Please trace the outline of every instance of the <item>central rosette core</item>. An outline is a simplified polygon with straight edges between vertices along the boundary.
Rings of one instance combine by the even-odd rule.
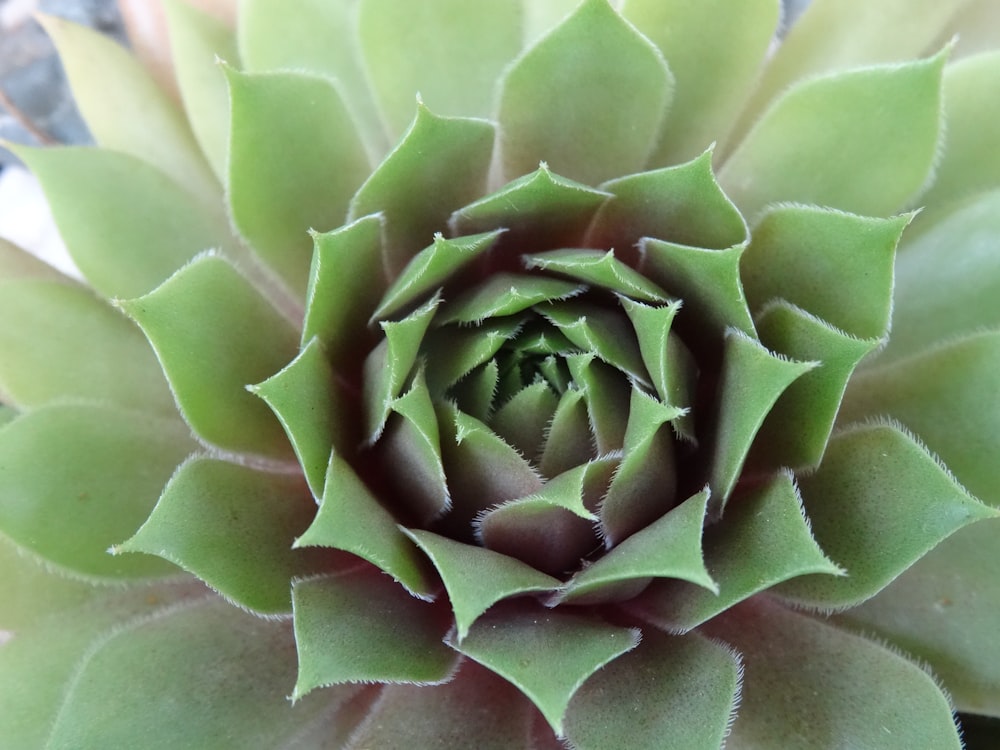
[[[441,237],[413,258],[386,293],[373,317],[385,335],[365,361],[363,403],[368,429],[368,479],[379,486],[386,505],[404,524],[503,553],[562,580],[669,512],[678,502],[677,452],[694,446],[689,399],[696,374],[691,353],[669,328],[680,304],[608,250],[560,249],[528,254],[512,252],[501,231],[449,239]],[[617,598],[626,592],[605,590],[601,596]],[[629,596],[642,587],[631,581]]]

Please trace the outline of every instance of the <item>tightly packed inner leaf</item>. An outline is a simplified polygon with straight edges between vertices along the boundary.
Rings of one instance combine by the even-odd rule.
[[[871,629],[943,667],[964,708],[996,713],[1000,677],[988,659],[966,680],[967,647],[934,650],[936,634],[957,631],[923,615],[903,627],[889,601],[909,606],[931,586],[966,560],[945,539],[996,515],[995,330],[989,293],[995,286],[995,159],[973,165],[968,145],[944,156],[942,202],[964,189],[990,190],[925,220],[912,210],[939,154],[943,105],[967,134],[979,120],[970,89],[995,77],[995,58],[946,70],[945,16],[916,25],[920,45],[891,41],[915,62],[857,49],[831,2],[820,1],[768,60],[779,4],[582,0],[393,3],[245,0],[235,30],[177,1],[167,14],[184,114],[125,53],[59,22],[50,22],[102,149],[18,150],[40,178],[74,258],[92,289],[39,271],[16,249],[0,245],[0,308],[12,319],[24,306],[43,309],[26,327],[0,332],[0,541],[27,553],[16,570],[32,582],[49,566],[93,584],[117,583],[118,626],[95,616],[103,597],[61,583],[36,607],[11,588],[14,645],[0,650],[0,668],[19,674],[66,617],[82,616],[81,644],[52,651],[39,678],[69,681],[61,697],[44,685],[15,704],[52,729],[49,743],[126,744],[127,720],[102,725],[94,709],[149,651],[168,676],[200,684],[164,718],[198,717],[176,742],[311,747],[621,747],[717,749],[729,733],[734,747],[960,747],[947,697],[915,663],[853,629]],[[986,310],[951,312],[955,297],[927,274],[951,237],[969,247],[942,274]],[[232,717],[253,727],[228,735],[203,706],[267,679]],[[118,96],[150,104],[134,128],[109,114]],[[94,61],[118,64],[116,98],[103,102]],[[825,18],[841,52],[803,52]],[[160,701],[173,688],[146,683],[129,705]],[[896,1],[882,0],[861,27],[899,15]],[[211,51],[226,57],[210,77],[193,60]],[[38,746],[37,732],[19,719],[15,741]],[[963,337],[935,349],[923,346],[926,333]],[[146,154],[152,132],[163,134],[164,152]],[[294,705],[275,709],[275,679]],[[895,261],[911,221],[920,232]],[[174,583],[184,570],[208,585]]]

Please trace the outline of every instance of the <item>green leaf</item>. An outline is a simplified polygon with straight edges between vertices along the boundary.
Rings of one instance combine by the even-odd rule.
[[[872,597],[950,534],[975,521],[1000,515],[971,497],[923,448],[896,427],[879,425],[853,428],[832,439],[821,467],[813,474],[801,478],[800,485],[805,509],[818,543],[828,556],[848,570],[846,578],[804,576],[777,586],[775,593],[797,604],[826,609],[851,607]]]
[[[726,329],[731,326],[750,335],[755,335],[753,323],[747,304],[740,279],[740,261],[747,245],[741,244],[722,250],[713,250],[687,246],[644,237],[639,243],[641,258],[639,271],[666,290],[670,294],[682,300],[686,311],[678,317],[677,322],[688,344],[701,350],[716,349]]]
[[[920,436],[930,450],[940,457],[957,478],[973,495],[995,507],[1000,507],[1000,478],[995,450],[1000,441],[1000,414],[992,405],[996,400],[997,374],[1000,370],[1000,333],[995,331],[976,334],[886,366],[860,372],[851,380],[841,417],[845,420],[883,414],[892,416]]]
[[[210,165],[219,184],[225,183],[228,157],[229,119],[228,95],[225,78],[213,61],[224,60],[236,66],[240,62],[233,31],[221,21],[179,0],[171,0],[163,4],[169,33],[171,60],[187,118],[203,154]]]
[[[490,421],[492,429],[511,446],[533,461],[540,455],[546,440],[547,430],[558,404],[559,398],[546,381],[537,381],[522,390],[499,408]]]
[[[485,281],[462,293],[446,303],[438,320],[441,324],[449,323],[480,324],[488,318],[511,316],[545,302],[567,299],[580,293],[585,288],[578,284],[558,279],[535,275],[521,275],[509,273],[497,273],[489,276]]]
[[[377,216],[368,216],[330,232],[313,235],[314,249],[301,342],[304,346],[314,337],[318,337],[336,371],[342,374],[350,372],[355,363],[357,351],[369,348],[374,337],[366,325],[386,287],[382,263],[382,218]]]
[[[632,390],[626,379],[616,370],[600,361],[592,353],[572,355],[566,358],[575,385],[583,394],[594,444],[599,455],[611,454],[620,451],[624,445]]]
[[[79,678],[82,657],[88,656],[125,623],[147,620],[184,601],[206,596],[204,588],[186,581],[182,584],[157,584],[128,587],[116,586],[92,590],[95,595],[80,606],[67,608],[18,632],[0,650],[0,724],[4,730],[4,742],[23,748],[53,747],[48,742],[55,722],[66,701],[67,693]],[[161,679],[135,681],[145,688],[168,684]],[[144,666],[138,672],[130,671],[123,679],[131,683],[137,674],[143,674]],[[166,704],[157,709],[151,704],[147,709],[158,716],[166,709]],[[141,722],[141,715],[123,718],[129,722]],[[109,721],[108,712],[100,711],[96,716]],[[144,664],[149,664],[153,654],[148,653]],[[123,719],[122,711],[116,711],[115,718]],[[222,630],[230,644],[228,630]],[[95,747],[109,746],[97,741]],[[128,694],[135,695],[139,684]],[[186,658],[178,663],[191,664]],[[39,599],[46,595],[35,591]]]
[[[540,161],[546,161],[556,172],[590,185],[642,169],[654,148],[672,95],[673,79],[660,51],[621,18],[606,0],[587,0],[567,19],[523,55],[507,71],[501,85],[498,118],[501,128],[500,143],[504,177],[511,179],[534,170]]]
[[[577,389],[569,389],[562,394],[550,424],[547,440],[538,465],[543,476],[551,478],[585,463],[596,456],[594,443],[588,419],[586,400],[582,391]]]
[[[331,547],[350,552],[369,561],[402,585],[414,596],[427,600],[434,599],[434,583],[428,574],[426,561],[414,545],[397,526],[393,516],[379,502],[353,470],[348,463],[334,453],[330,456],[325,491],[320,508],[312,524],[295,542],[295,547]]]
[[[781,395],[795,381],[817,366],[817,362],[801,362],[773,353],[758,342],[738,331],[730,329],[725,337],[725,349],[717,399],[717,411],[710,436],[710,457],[709,479],[714,501],[713,514],[721,513],[735,485],[752,444],[766,417]]]
[[[588,233],[587,244],[598,247],[617,246],[620,251],[627,251],[644,236],[703,248],[724,249],[745,241],[749,235],[745,222],[737,209],[721,190],[712,171],[712,150],[708,149],[691,161],[677,166],[638,173],[606,182],[600,187],[613,195],[599,210]]]
[[[286,4],[280,0],[242,0],[236,17],[240,55],[248,71],[299,70],[325,76],[336,81],[353,117],[357,121],[359,134],[370,156],[376,161],[386,152],[389,143],[384,124],[376,110],[358,47],[356,3],[324,0],[298,0],[294,13],[289,13]]]
[[[438,571],[447,591],[454,614],[458,643],[462,642],[468,633],[470,627],[482,614],[499,601],[519,595],[552,591],[560,586],[560,581],[544,574],[516,559],[479,546],[464,544],[427,531],[403,529],[404,533],[412,539],[429,557]]]
[[[754,216],[770,202],[793,201],[829,206],[854,213],[882,216],[898,211],[918,192],[930,175],[937,150],[941,117],[941,75],[948,50],[931,58],[892,66],[879,66],[840,73],[799,83],[776,100],[720,169],[718,180],[746,216]],[[878,117],[867,116],[874,111],[881,113]]]
[[[996,50],[999,41],[997,20],[1000,20],[1000,9],[990,0],[957,0],[962,5],[950,22],[944,34],[940,36],[940,41],[957,38],[955,45],[956,57],[987,51]]]
[[[651,303],[662,303],[670,301],[666,294],[642,275],[616,258],[613,250],[606,251],[586,249],[560,249],[521,257],[527,269],[539,269],[555,274],[560,274],[594,286],[612,291],[635,300]]]
[[[543,163],[534,172],[517,178],[500,189],[456,211],[448,221],[452,235],[460,235],[487,231],[500,227],[507,228],[505,240],[522,251],[579,246],[595,212],[610,196],[606,193],[554,174]]]
[[[402,309],[412,306],[429,293],[443,286],[464,268],[492,250],[495,246],[503,230],[483,234],[447,239],[440,233],[435,234],[432,244],[415,255],[392,283],[382,298],[378,307],[372,315],[373,321],[392,317]]]
[[[896,287],[893,304],[893,328],[888,347],[880,358],[881,362],[917,353],[939,342],[1000,324],[1000,256],[996,251],[996,238],[1000,232],[1000,189],[978,196],[950,213],[902,248],[897,262]]]
[[[53,267],[10,241],[0,237],[0,281],[5,281],[17,279],[40,279],[54,281],[70,282],[71,280]]]
[[[155,357],[138,329],[118,312],[83,287],[62,282],[39,279],[25,279],[3,283],[0,289],[0,319],[18,322],[0,328],[0,389],[6,399],[23,407],[29,408],[60,400],[92,400],[168,416],[177,415],[173,400]]]
[[[323,487],[331,450],[335,450],[342,455],[351,453],[360,440],[360,435],[351,429],[350,410],[347,395],[328,364],[318,340],[314,338],[287,367],[261,383],[247,388],[266,402],[282,423],[315,498],[323,497]]]
[[[996,638],[996,602],[1000,596],[1000,552],[997,548],[1000,522],[993,520],[975,524],[956,532],[914,565],[872,599],[838,616],[836,620],[868,635],[875,634],[929,664],[947,689],[959,710],[996,716],[1000,713],[1000,647]]]
[[[200,437],[223,448],[286,457],[290,448],[276,417],[264,403],[246,390],[246,385],[258,383],[275,373],[296,355],[298,332],[227,261],[212,255],[202,255],[148,295],[119,303],[120,307],[140,325],[155,350],[184,417]]]
[[[461,643],[448,639],[452,647],[513,683],[538,707],[557,735],[563,736],[563,717],[570,700],[586,679],[617,657],[633,649],[639,642],[640,633],[636,630],[611,625],[594,616],[576,615],[559,610],[549,611],[538,605],[513,603],[496,607],[478,620]]]
[[[696,635],[670,636],[654,631],[646,631],[640,644],[630,652],[613,661],[585,682],[569,704],[565,720],[567,736],[576,750],[603,750],[614,747],[626,747],[632,750],[660,750],[667,737],[671,746],[688,750],[717,750],[724,742],[738,700],[741,678],[741,662],[736,654],[722,645]]]
[[[674,105],[661,133],[657,149],[650,161],[656,166],[674,163],[695,157],[714,140],[726,134],[758,76],[778,26],[781,6],[776,0],[751,0],[735,4],[720,0],[704,0],[694,3],[683,0],[625,0],[620,12],[661,50],[676,80]]]
[[[709,494],[703,491],[681,503],[647,526],[619,543],[602,557],[573,576],[553,600],[558,603],[586,604],[599,603],[618,599],[617,590],[628,593],[629,598],[636,595],[636,588],[645,588],[651,579],[682,579],[706,588],[716,594],[718,587],[706,569],[702,558],[701,535]]]
[[[29,167],[40,181],[60,232],[76,265],[94,288],[105,297],[133,297],[150,291],[198,253],[209,248],[230,249],[233,242],[225,215],[200,201],[158,170],[132,156],[115,152],[89,148],[53,148],[39,149],[17,148],[16,153]]]
[[[206,457],[194,457],[181,466],[164,489],[161,498],[147,520],[131,538],[115,547],[113,552],[144,552],[165,558],[196,575],[228,599],[257,612],[268,614],[286,613],[290,606],[290,580],[316,572],[321,559],[318,555],[292,550],[292,542],[308,525],[315,511],[313,501],[297,476],[270,473]]]
[[[346,746],[346,750],[367,750],[375,747],[381,750],[466,750],[471,747],[481,750],[508,750],[522,746],[529,736],[537,712],[516,687],[470,660],[464,660],[456,676],[447,684],[430,686],[390,685],[385,687]]]
[[[454,671],[455,658],[442,641],[448,626],[448,615],[439,607],[417,599],[375,569],[360,568],[335,576],[327,576],[298,581],[293,588],[294,620],[300,672],[291,698],[298,700],[315,688],[345,682],[372,682],[438,684],[447,681]]]
[[[419,250],[426,247],[436,233],[445,229],[450,214],[483,194],[493,150],[494,128],[489,122],[474,119],[438,117],[424,106],[418,106],[413,124],[395,148],[363,184],[350,202],[348,220],[379,212],[384,213],[384,265],[390,278],[395,277]]]
[[[170,177],[173,182],[183,187],[189,198],[214,209],[221,203],[221,188],[204,159],[186,120],[176,105],[158,85],[148,71],[122,46],[106,35],[54,16],[43,16],[41,20],[57,47],[73,92],[73,97],[96,141],[104,148],[132,156]],[[91,175],[91,185],[100,182]]]
[[[735,747],[765,750],[776,747],[866,747],[895,750],[923,747],[959,750],[961,744],[946,696],[938,689],[933,678],[916,665],[883,646],[757,598],[711,621],[705,628],[707,634],[729,643],[743,655],[744,677],[740,710],[729,739]]]
[[[368,76],[390,130],[394,135],[402,132],[413,118],[416,94],[436,112],[456,116],[488,117],[492,110],[495,82],[509,62],[520,52],[522,40],[522,4],[513,0],[480,0],[473,4],[460,0],[425,0],[419,3],[400,4],[394,0],[362,0],[358,7],[358,37]]]
[[[514,339],[523,327],[522,321],[513,317],[491,321],[472,327],[443,326],[429,332],[422,347],[422,358],[426,364],[428,385],[433,393],[440,394],[461,385],[461,381],[473,370],[491,359],[506,344]],[[476,404],[486,413],[490,412],[494,394],[491,390],[484,402]],[[435,317],[435,323],[444,322],[441,317]]]
[[[780,467],[813,468],[819,465],[841,405],[846,386],[860,360],[878,346],[878,339],[861,340],[848,335],[788,303],[776,302],[765,310],[756,321],[762,343],[772,350],[799,361],[813,361],[822,363],[796,380],[780,395],[761,426],[748,457],[748,466],[755,470],[761,467],[774,470]]]
[[[807,574],[843,575],[843,571],[827,559],[811,534],[798,491],[790,474],[782,472],[764,485],[736,493],[722,519],[705,529],[703,545],[706,572],[717,584],[717,591],[680,580],[655,581],[636,602],[627,605],[628,609],[642,618],[669,632],[688,632],[736,604],[785,580]]]
[[[0,508],[0,532],[64,571],[88,578],[131,578],[175,573],[174,567],[152,557],[115,558],[107,554],[108,547],[133,533],[149,514],[161,490],[179,462],[195,447],[180,422],[163,420],[142,412],[128,412],[107,406],[66,404],[41,407],[20,417],[0,430],[0,495],[5,499]]]
[[[231,106],[228,196],[234,225],[266,263],[300,296],[305,295],[312,247],[308,229],[326,231],[341,226],[352,195],[369,173],[370,165],[359,140],[353,120],[335,85],[326,79],[301,73],[244,74],[227,67]]]
[[[255,618],[211,597],[173,607],[162,607],[150,617],[136,619],[96,642],[85,656],[69,686],[46,747],[68,750],[81,747],[129,747],[140,735],[144,746],[156,750],[199,746],[229,750],[257,746],[278,747],[330,709],[331,703],[343,703],[352,693],[347,691],[329,701],[317,699],[292,708],[284,697],[292,675],[294,642],[287,623]],[[239,692],[238,701],[233,694],[233,685],[254,686]],[[156,679],[135,680],[136,674],[156,674]],[[106,710],[112,702],[117,707],[113,713]]]

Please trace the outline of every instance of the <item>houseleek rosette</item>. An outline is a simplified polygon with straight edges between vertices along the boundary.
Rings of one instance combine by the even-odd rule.
[[[1000,137],[996,128],[1000,57],[989,49],[994,2],[816,1],[771,55],[778,2],[564,2],[244,2],[234,29],[177,1],[166,4],[180,106],[122,49],[57,19],[47,20],[99,148],[17,149],[40,179],[84,283],[74,282],[4,244],[0,371],[6,424],[0,431],[0,518],[3,560],[0,724],[15,747],[581,748],[961,747],[952,711],[1000,716],[1000,565],[997,385],[1000,350]]]

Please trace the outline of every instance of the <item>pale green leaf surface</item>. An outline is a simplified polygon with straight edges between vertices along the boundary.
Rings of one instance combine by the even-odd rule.
[[[947,27],[937,40],[936,47],[954,40],[954,59],[968,55],[996,50],[1000,44],[1000,7],[992,0],[957,0],[962,5],[950,21]]]
[[[379,502],[353,470],[348,463],[334,453],[330,456],[325,493],[315,519],[308,528],[295,542],[295,548],[322,546],[340,549],[367,560],[389,575],[414,595],[422,599],[432,599],[434,594],[433,580],[428,574],[426,562],[418,549],[397,527],[393,516]]]
[[[540,37],[550,32],[576,10],[580,4],[580,0],[547,0],[543,2],[531,2],[525,3],[525,43],[532,46]]]
[[[131,538],[115,547],[115,553],[144,552],[167,559],[194,574],[228,599],[259,613],[277,614],[289,612],[291,580],[317,571],[321,559],[319,555],[291,549],[294,539],[305,530],[315,512],[315,506],[300,477],[266,472],[206,457],[195,457],[183,464],[171,479],[150,516]]]
[[[1000,716],[1000,645],[996,637],[996,603],[1000,597],[1000,522],[992,519],[961,530],[943,542],[872,599],[838,616],[837,621],[867,634],[876,634],[916,657],[927,661],[949,692],[959,710]]]
[[[390,279],[399,273],[416,253],[428,245],[436,233],[444,230],[452,213],[482,195],[493,150],[494,128],[488,121],[474,119],[438,117],[424,106],[418,106],[413,123],[400,142],[364,183],[350,202],[348,219],[353,220],[368,214],[382,212],[384,216],[384,265]]]
[[[642,275],[616,258],[613,250],[606,251],[585,249],[560,249],[522,257],[527,269],[539,269],[555,274],[560,274],[622,295],[640,301],[654,303],[661,303],[670,301],[666,294]]]
[[[770,202],[792,201],[822,205],[861,214],[883,216],[898,211],[921,189],[931,172],[937,149],[941,119],[941,75],[947,51],[930,58],[891,66],[877,66],[804,81],[783,94],[763,116],[720,169],[718,181],[745,215],[754,216]]]
[[[546,161],[556,172],[590,185],[642,169],[653,150],[672,96],[673,78],[660,51],[621,18],[607,0],[585,0],[571,16],[514,62],[502,80],[497,119],[501,124],[501,156],[505,178],[512,179],[535,169],[540,161]],[[548,127],[551,122],[561,123],[559,128]]]
[[[426,686],[392,685],[385,687],[367,715],[346,746],[346,750],[465,750],[471,747],[481,750],[508,750],[521,747],[530,735],[533,721],[537,715],[535,708],[513,685],[470,660],[465,660],[454,678],[444,685]]]
[[[819,465],[839,411],[846,386],[860,360],[879,345],[876,339],[863,340],[852,337],[794,306],[779,302],[767,308],[756,321],[762,343],[770,349],[799,361],[813,361],[821,363],[793,382],[779,397],[765,419],[753,444],[747,463],[752,468],[776,469],[780,467],[811,468]]]
[[[601,185],[601,189],[611,193],[613,197],[601,206],[588,233],[588,245],[600,247],[615,245],[624,252],[645,236],[698,247],[724,249],[745,241],[748,235],[746,225],[740,213],[719,187],[712,170],[712,150],[708,149],[690,161],[677,166],[643,172],[615,179]]]
[[[778,25],[782,5],[776,0],[745,0],[735,4],[722,0],[703,0],[699,2],[684,0],[624,0],[621,13],[659,47],[676,79],[674,103],[651,161],[656,167],[692,158],[726,134],[759,73]]]
[[[940,457],[963,485],[975,496],[994,507],[1000,507],[1000,476],[998,472],[997,447],[1000,443],[1000,411],[995,407],[1000,363],[1000,333],[995,331],[976,334],[886,366],[860,372],[851,380],[841,417],[846,420],[878,415],[890,415],[916,433],[932,452]]]
[[[813,0],[791,29],[767,64],[759,83],[740,119],[736,132],[741,137],[759,117],[767,105],[795,83],[824,74],[882,63],[903,62],[937,49],[951,41],[959,29],[953,25],[956,15],[974,3],[969,0],[879,0]]]
[[[261,383],[247,388],[265,401],[279,419],[297,456],[314,497],[323,497],[323,487],[331,450],[335,449],[342,454],[350,454],[361,437],[351,429],[348,396],[337,381],[318,340],[314,338],[284,369]]]
[[[327,231],[342,225],[351,197],[369,173],[370,165],[359,140],[356,127],[335,85],[326,79],[302,73],[245,74],[226,67],[231,107],[227,195],[235,227],[258,254],[298,296],[306,294],[312,245],[308,230]]]
[[[132,534],[146,518],[177,464],[196,446],[181,422],[158,419],[147,414],[94,405],[48,405],[23,415],[0,431],[0,464],[5,468],[0,477],[0,532],[68,573],[91,578],[131,578],[176,573],[176,569],[162,560],[143,556],[116,558],[106,553],[109,546]]]
[[[16,279],[41,279],[66,282],[72,281],[52,266],[33,255],[12,242],[0,237],[0,280],[4,281]]]
[[[400,321],[379,323],[385,337],[368,356],[364,362],[362,403],[364,411],[364,427],[367,441],[372,444],[381,435],[391,410],[392,401],[399,396],[416,363],[421,344],[440,302],[440,297],[436,295],[419,308]]]
[[[611,366],[603,363],[592,353],[569,355],[566,359],[575,385],[583,394],[594,444],[600,456],[621,450],[624,444],[628,421],[631,388],[627,380]]]
[[[318,337],[335,369],[341,373],[351,370],[355,363],[357,351],[369,345],[373,337],[366,324],[386,287],[382,265],[382,218],[373,214],[330,232],[313,235],[314,249],[301,342],[304,346],[314,337]]]
[[[848,571],[845,577],[805,576],[780,584],[774,592],[797,604],[830,610],[853,606],[873,596],[953,532],[975,521],[1000,515],[971,497],[922,447],[896,427],[875,425],[844,431],[831,440],[824,460],[817,472],[801,478],[799,483],[806,514],[810,519],[814,536],[825,553]]]
[[[546,381],[537,381],[525,388],[497,409],[490,422],[492,428],[502,439],[531,460],[535,460],[540,454],[543,448],[549,423],[554,415],[559,399]]]
[[[810,206],[784,205],[769,209],[754,228],[753,236],[741,260],[742,277],[747,298],[755,311],[776,298],[783,299],[859,338],[882,338],[887,332],[893,301],[893,268],[896,246],[912,216],[904,215],[888,219],[868,218]]]
[[[96,290],[107,297],[132,297],[150,291],[198,253],[210,248],[231,248],[233,241],[226,218],[201,202],[160,171],[132,156],[115,152],[89,148],[28,149],[17,147],[16,152],[40,181],[60,232],[77,267]]]
[[[782,473],[763,486],[738,493],[727,507],[722,519],[705,529],[703,544],[705,569],[718,586],[717,592],[679,580],[654,582],[638,601],[627,606],[641,617],[670,632],[687,632],[736,604],[784,580],[811,573],[837,575],[843,572],[827,559],[813,537],[803,511],[800,497],[790,474]]]
[[[667,737],[672,746],[686,750],[718,750],[724,741],[741,682],[739,657],[723,646],[696,635],[670,636],[654,631],[645,631],[641,642],[635,649],[613,661],[584,683],[569,705],[565,721],[567,735],[575,750],[606,750],[615,746],[632,750],[661,750]]]
[[[69,79],[75,101],[96,141],[104,148],[127,154],[148,164],[169,177],[201,204],[216,209],[221,207],[221,187],[204,158],[187,122],[178,107],[157,84],[149,72],[121,45],[106,35],[54,16],[43,16],[42,22],[55,43]]]
[[[97,642],[86,655],[71,683],[46,746],[52,750],[76,750],[81,747],[129,747],[137,744],[152,750],[205,747],[221,750],[242,750],[249,747],[279,747],[329,708],[330,702],[344,701],[345,695],[328,702],[317,698],[292,707],[286,699],[287,687],[293,681],[295,644],[287,622],[258,619],[212,597],[164,608],[147,618],[139,618]],[[134,679],[145,672],[156,675],[155,679]],[[235,685],[243,686],[236,701],[232,693]]]
[[[516,559],[478,546],[461,543],[427,531],[403,529],[405,533],[428,555],[440,575],[448,594],[454,615],[458,642],[465,638],[471,625],[485,612],[498,601],[519,595],[552,591],[559,587],[560,581],[536,570]]]
[[[118,302],[122,309],[140,325],[155,350],[184,417],[198,436],[211,443],[232,450],[256,452],[279,457],[289,456],[290,448],[279,421],[264,402],[246,390],[246,385],[261,382],[283,368],[297,354],[298,331],[272,307],[232,266],[218,256],[204,255],[182,269],[154,291],[140,298]]]
[[[486,318],[511,316],[545,302],[567,299],[580,293],[583,288],[578,283],[536,275],[523,275],[508,273],[495,273],[482,283],[460,294],[445,304],[437,323],[482,323]]]
[[[346,682],[375,682],[429,684],[445,682],[454,671],[455,657],[443,643],[449,619],[441,608],[410,596],[404,589],[377,570],[361,568],[335,576],[326,576],[297,582],[293,589],[295,634],[299,659],[299,674],[292,696],[296,701],[315,688]]]
[[[110,631],[135,618],[147,619],[182,600],[205,597],[204,587],[188,582],[180,585],[159,583],[126,588],[112,587],[90,590],[98,595],[88,602],[31,625],[0,649],[0,725],[4,728],[3,741],[17,748],[45,748],[58,712],[63,704],[70,681],[78,675],[81,658],[108,637]],[[146,685],[163,685],[162,680],[145,680]],[[108,712],[103,710],[98,715],[105,718]]]
[[[677,491],[677,470],[673,435],[668,423],[680,415],[682,410],[662,403],[633,385],[629,397],[628,419],[622,449],[623,457],[605,496],[601,502],[599,514],[603,540],[608,547],[615,545],[659,518],[675,504]]]
[[[548,438],[539,463],[540,470],[543,475],[550,478],[585,463],[594,456],[595,450],[590,431],[585,398],[581,390],[571,389],[563,392],[550,424]]]
[[[609,198],[609,194],[552,173],[543,162],[535,172],[516,178],[500,189],[456,211],[450,218],[448,224],[452,234],[459,235],[488,231],[500,227],[508,229],[506,240],[519,248],[532,249],[547,249],[555,247],[571,247],[579,245],[595,211]]]
[[[754,328],[740,279],[740,261],[747,245],[741,244],[722,250],[701,249],[650,238],[640,240],[641,261],[639,270],[669,293],[682,300],[685,310],[677,319],[677,325],[689,334],[685,337],[690,345],[705,349],[717,348],[726,328],[733,327],[754,336]]]
[[[570,700],[586,679],[612,660],[634,648],[639,641],[639,631],[608,624],[597,618],[544,609],[541,605],[512,604],[499,606],[478,620],[461,643],[449,641],[452,647],[513,683],[539,708],[557,735],[563,736],[563,715]]]
[[[975,198],[953,211],[902,248],[897,261],[896,288],[893,309],[893,329],[888,346],[878,361],[883,361],[917,353],[941,341],[1000,324],[1000,255],[997,251],[1000,228],[1000,191],[991,191]]]
[[[706,570],[702,554],[701,535],[709,494],[704,490],[681,503],[659,518],[618,544],[603,556],[573,576],[557,595],[558,603],[586,604],[605,601],[605,594],[614,592],[615,585],[637,582],[643,587],[652,579],[682,579],[714,591],[717,585]]]
[[[82,286],[52,280],[24,279],[0,285],[0,319],[9,322],[0,329],[0,390],[8,401],[27,408],[65,399],[92,400],[167,416],[177,416],[173,400],[157,361],[140,331],[120,313]]]
[[[356,3],[342,0],[297,0],[294,13],[288,12],[287,4],[281,0],[241,0],[237,17],[237,35],[241,57],[248,71],[298,70],[326,76],[336,81],[358,126],[359,134],[373,160],[378,161],[388,149],[388,139],[384,124],[376,110],[358,47],[355,30],[357,22]]]
[[[372,316],[373,321],[392,317],[402,309],[413,305],[428,293],[442,286],[467,266],[492,251],[503,231],[499,230],[487,233],[447,239],[440,233],[435,234],[432,244],[415,255],[401,272],[393,280]]]
[[[711,434],[709,481],[713,494],[713,513],[720,513],[737,481],[752,444],[766,417],[781,395],[795,381],[816,367],[817,363],[796,361],[771,352],[758,342],[738,331],[730,329],[725,337],[725,350],[717,400],[717,409]]]
[[[228,144],[230,119],[227,88],[225,78],[215,61],[221,59],[233,65],[239,65],[240,61],[233,32],[223,22],[208,14],[201,12],[182,0],[170,0],[163,4],[169,33],[171,57],[177,82],[187,117],[194,135],[219,184],[225,184],[229,148]]]
[[[946,750],[959,750],[961,744],[946,696],[938,689],[932,677],[911,662],[876,643],[779,606],[756,599],[713,620],[704,627],[708,635],[723,639],[741,653],[744,664],[742,702],[727,743],[742,750],[772,750],[777,747],[818,748],[839,747],[908,750],[919,747]]]
[[[523,13],[521,0],[481,0],[473,4],[463,0],[425,0],[419,3],[399,3],[394,0],[361,0],[358,6],[358,37],[369,80],[390,130],[394,135],[404,131],[412,118],[417,94],[435,111],[445,115],[487,117],[491,114],[495,83],[503,70],[521,49]]]

